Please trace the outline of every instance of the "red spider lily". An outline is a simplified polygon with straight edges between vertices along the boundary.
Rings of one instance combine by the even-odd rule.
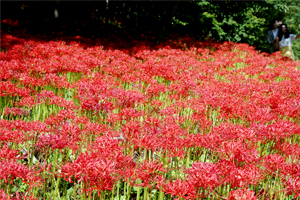
[[[223,141],[238,140],[248,140],[255,141],[255,132],[252,130],[248,128],[244,127],[240,125],[233,125],[230,123],[221,123],[219,126],[215,127],[213,127],[211,134],[216,135],[216,136],[220,134],[220,138],[221,137]]]
[[[221,171],[215,164],[211,163],[196,162],[192,164],[192,167],[184,172],[188,174],[187,178],[189,182],[193,184],[193,186],[197,188],[201,188],[205,189],[209,187],[211,191],[212,190],[221,184],[220,176],[222,175]]]
[[[13,107],[12,108],[6,107],[4,113],[6,115],[12,114],[12,115],[16,116],[16,115],[20,116],[25,115],[23,116],[28,116],[30,113],[30,111],[26,109],[21,108]]]
[[[92,98],[88,99],[82,99],[81,102],[81,110],[87,110],[97,112],[101,111],[102,113],[109,114],[113,110],[115,106],[110,102],[104,102],[106,101],[100,102],[98,98]]]
[[[36,121],[26,122],[20,119],[11,121],[9,120],[2,120],[4,119],[0,120],[0,128],[4,130],[15,131],[24,131],[25,133],[28,132],[35,132],[33,131],[40,132],[47,132],[48,130],[46,127],[46,125],[39,121]]]
[[[224,183],[229,183],[234,187],[243,187],[248,184],[252,184],[255,185],[260,181],[264,179],[266,175],[264,174],[260,168],[254,164],[246,164],[242,166],[237,166],[234,162],[225,160],[221,160],[216,164],[222,173],[221,177],[222,177],[221,181]]]
[[[122,162],[120,156],[118,157],[119,161],[103,157],[104,158],[98,157],[97,158],[96,154],[91,155],[85,154],[81,154],[73,163],[69,163],[62,166],[62,174],[69,182],[73,182],[72,177],[78,180],[78,182],[83,181],[86,186],[87,190],[91,192],[96,189],[99,193],[100,190],[112,190],[115,183],[122,178],[124,168],[129,167],[133,167]]]
[[[15,195],[17,196],[15,197],[10,197],[14,195],[11,194],[11,195],[4,194],[6,193],[2,190],[0,190],[0,198],[3,200],[22,200],[20,199],[25,200],[36,200],[38,199],[33,196],[34,194],[32,193],[30,197],[25,196],[27,195],[20,197],[20,195],[18,191],[17,191]]]
[[[174,181],[170,181],[163,178],[163,176],[159,176],[157,179],[157,189],[158,189],[165,192],[165,193],[170,194],[179,198],[175,198],[178,200],[181,198],[188,199],[195,199],[199,196],[196,191],[194,186],[192,182],[181,180],[183,179],[178,179]]]
[[[17,150],[13,150],[9,148],[6,146],[7,147],[2,147],[0,150],[0,160],[16,160],[18,155],[18,151]],[[18,158],[21,159],[21,157]]]
[[[57,130],[57,126],[60,126],[64,124],[72,124],[76,125],[81,124],[85,124],[89,122],[89,120],[86,116],[82,116],[78,117],[74,111],[70,109],[65,109],[67,110],[61,110],[56,114],[58,115],[52,115],[48,118],[45,121],[45,125],[49,125],[54,128],[54,132],[55,131]]]
[[[0,190],[0,195],[1,199],[6,200],[12,200],[11,196],[13,195],[8,195],[4,192],[6,191]]]
[[[135,104],[142,103],[144,103],[146,99],[145,98],[143,95],[143,94],[138,91],[128,91],[121,89],[116,89],[118,88],[111,90],[110,93],[111,97],[113,97],[117,99],[117,106],[123,108],[127,107],[131,107]]]
[[[57,135],[50,134],[44,135],[46,134],[43,134],[39,135],[39,140],[36,145],[37,147],[42,148],[49,147],[53,149],[62,149],[66,147],[70,147],[68,145],[68,141],[61,137]]]
[[[111,190],[114,184],[117,180],[116,175],[118,171],[117,170],[114,162],[106,158],[96,158],[87,154],[81,154],[73,163],[69,163],[62,166],[62,174],[68,181],[72,183],[72,177],[75,177],[79,182],[83,181],[92,191],[94,186],[96,186],[98,190]]]
[[[127,168],[131,168],[134,167],[134,164],[129,156],[125,156],[121,153],[120,149],[124,149],[118,146],[118,141],[113,139],[109,137],[99,137],[96,139],[96,143],[91,146],[91,153],[81,153],[77,159],[73,163],[69,163],[62,166],[62,173],[63,177],[70,182],[72,182],[72,176],[80,182],[83,181],[87,187],[87,191],[91,192],[96,189],[99,193],[100,190],[112,190],[114,184],[124,176],[123,175]]]
[[[29,90],[23,88],[23,89],[18,88],[15,84],[13,84],[9,81],[0,81],[0,96],[15,96],[28,97],[30,92]]]
[[[280,120],[281,121],[276,122],[272,124],[267,125],[259,124],[252,124],[251,129],[256,132],[256,136],[260,139],[263,140],[265,139],[270,140],[274,139],[277,141],[281,138],[283,139],[288,137],[294,134],[298,134],[299,132],[299,127],[294,123],[293,122]]]
[[[225,158],[228,157],[228,160],[233,161],[240,163],[240,162],[244,162],[248,163],[248,164],[257,162],[259,159],[257,148],[257,146],[255,146],[251,145],[250,148],[245,144],[239,141],[232,141],[228,142],[225,142],[221,144],[222,146],[218,148],[217,152],[221,152],[225,155],[221,156],[221,157]]]
[[[7,56],[7,54],[4,54],[4,56],[2,52],[1,53],[1,60],[0,62],[1,66],[1,70],[0,74],[1,78],[6,80],[9,79],[17,78],[17,75],[23,71],[26,71],[27,69],[25,65],[20,59],[19,57],[14,58],[16,59],[9,57],[12,59],[10,60],[5,61],[5,56]],[[2,56],[3,55],[3,58]]]
[[[87,135],[88,134],[98,135],[102,135],[109,130],[108,126],[106,125],[101,125],[97,123],[93,123],[87,122],[82,124],[85,124],[85,126],[83,130],[82,129],[83,134]],[[73,123],[80,123],[76,121],[76,122]]]
[[[136,165],[135,168],[133,168],[129,169],[129,171],[126,175],[127,177],[125,178],[129,180],[131,185],[138,187],[149,187],[151,188],[155,182],[155,180],[158,174],[163,172],[167,172],[166,168],[164,168],[162,163],[160,163],[157,161],[150,161],[144,160],[143,162]],[[135,182],[137,181],[142,181],[141,183]]]
[[[23,180],[21,181],[28,183],[30,186],[31,188],[31,185],[35,185],[39,184],[40,180],[41,180],[38,176],[38,172],[32,169],[29,169],[25,166],[20,164],[15,161],[11,160],[12,161],[0,161],[0,178],[3,179],[7,184],[9,180],[12,185],[15,178],[19,178]]]
[[[2,35],[1,33],[1,47],[4,48],[9,49],[13,47],[17,44],[23,44],[26,40],[22,38],[15,37],[11,35],[3,33]]]
[[[135,109],[129,108],[125,108],[121,110],[120,115],[121,115],[123,119],[128,120],[132,118],[136,118],[138,117],[145,116],[145,112],[144,114],[143,111],[136,111]]]
[[[37,76],[41,76],[41,78],[33,77],[26,72],[27,73],[18,73],[14,75],[14,78],[19,80],[23,85],[28,85],[28,87],[39,86],[43,86],[50,85],[60,88],[58,89],[64,88],[68,88],[70,87],[70,83],[65,80],[67,79],[63,77],[59,77],[55,74],[50,73],[49,71],[49,74],[42,75],[47,72],[43,71],[41,72],[43,73],[36,73]],[[30,73],[34,74],[34,72],[32,69]]]
[[[57,115],[51,115],[50,117],[45,120],[45,124],[55,126],[61,125],[69,121],[75,120],[76,119],[76,115],[74,111],[69,109],[65,109],[67,110],[60,110]]]
[[[146,90],[149,95],[148,95],[151,99],[154,96],[158,95],[160,93],[166,93],[164,92],[168,89],[164,86],[166,85],[160,84],[154,84],[156,85],[151,85],[146,89],[148,90]]]
[[[107,119],[107,122],[110,123],[116,124],[116,122],[121,121],[122,121],[122,117],[118,114],[110,113]]]
[[[46,134],[41,134],[37,143],[36,146],[41,147],[45,147],[49,146],[53,149],[62,149],[66,147],[67,147],[73,150],[76,150],[80,147],[78,147],[80,140],[81,142],[81,137],[82,133],[78,126],[79,125],[75,125],[63,124],[59,129],[54,132],[56,134],[50,134],[44,135]]]
[[[13,121],[12,121],[9,127],[12,129],[20,130],[25,132],[27,137],[30,136],[34,135],[34,133],[48,132],[50,130],[46,127],[48,126],[42,122],[38,121],[34,121],[26,122],[22,120],[15,120]],[[6,122],[8,122],[7,120]]]
[[[300,164],[287,164],[287,163],[281,166],[282,171],[281,174],[282,177],[285,177],[283,176],[290,177],[288,176],[294,177],[298,177],[300,174]]]
[[[100,136],[102,137],[97,137],[95,143],[91,145],[91,151],[93,154],[97,154],[98,153],[105,157],[107,157],[113,159],[117,159],[118,156],[122,156],[122,154],[121,150],[125,148],[126,147],[123,147],[119,146],[119,142],[111,137],[109,136]],[[120,163],[121,161],[123,159],[120,159]]]
[[[239,189],[231,191],[230,190],[229,197],[228,196],[227,200],[257,200],[257,197],[255,196],[255,192],[250,190],[248,190],[245,188],[241,189]]]
[[[52,104],[59,106],[64,107],[68,109],[75,109],[76,107],[73,101],[69,101],[59,96],[55,96],[53,92],[44,90],[40,94],[36,95],[36,99],[32,96],[23,98],[18,104],[20,106],[24,106],[33,107],[33,106],[45,103],[47,105],[54,105]]]
[[[131,141],[135,146],[135,148],[142,147],[154,151],[156,151],[161,148],[163,149],[165,153],[172,157],[182,157],[184,154],[183,148],[186,143],[186,132],[182,130],[180,126],[176,124],[172,118],[165,118],[165,121],[163,125],[158,124],[158,127],[150,127],[154,125],[146,124],[142,125],[137,122],[133,122],[125,124],[122,128],[122,132],[124,135],[125,139]]]
[[[125,41],[114,37],[96,39],[94,43],[89,39],[79,36],[57,38],[58,42],[52,41],[41,36],[35,38],[29,35],[23,34],[27,41],[8,35],[1,35],[1,46],[8,49],[4,52],[0,52],[1,59],[0,64],[0,96],[9,104],[4,114],[26,116],[23,106],[31,108],[41,104],[47,108],[59,106],[65,109],[48,117],[45,122],[18,120],[0,120],[0,139],[2,146],[0,151],[2,175],[9,179],[23,179],[30,188],[24,198],[31,199],[29,193],[41,183],[42,172],[47,173],[53,170],[75,186],[82,181],[87,192],[111,190],[117,181],[125,181],[133,186],[157,188],[177,198],[193,199],[202,198],[210,193],[217,196],[213,189],[230,186],[229,199],[257,199],[253,192],[244,188],[250,184],[255,186],[276,175],[285,184],[283,190],[298,197],[298,179],[299,171],[297,138],[299,134],[298,118],[300,109],[297,93],[300,81],[297,61],[287,60],[281,56],[268,56],[260,54],[247,44],[238,44],[231,42],[218,43],[211,41],[196,41],[187,36],[179,39],[174,36],[156,46],[150,41]],[[18,156],[19,150],[14,151],[8,147],[7,142],[15,147],[31,144],[33,148],[53,149],[73,149],[77,154],[72,154],[67,164],[50,169],[51,165],[41,165],[40,170],[30,169],[19,163]],[[137,161],[132,158],[138,147],[143,151],[150,150],[155,161],[146,160],[142,157]],[[200,162],[204,158],[199,156],[203,148],[208,152],[205,159],[211,163]],[[70,95],[69,90],[72,94],[72,100],[68,101],[64,97]],[[175,163],[170,157],[182,159]],[[30,114],[34,115],[35,109],[30,109]],[[178,173],[184,176],[178,179]],[[7,169],[8,165],[15,170]]]
[[[300,154],[300,145],[296,144],[291,144],[287,142],[285,142],[281,143],[277,142],[275,148],[279,150],[281,154],[283,154],[287,156],[295,156],[293,157],[298,158]]]
[[[23,142],[24,138],[24,133],[22,131],[18,130],[12,130],[2,129],[1,132],[0,138],[0,142],[14,142],[19,143]]]
[[[282,155],[272,154],[273,155],[268,155],[264,158],[264,162],[263,163],[266,168],[266,172],[272,173],[277,171],[282,168],[282,166],[286,165],[284,158],[283,159]]]
[[[295,194],[294,197],[294,199],[298,198],[300,195],[300,178],[298,177],[294,178],[289,178],[287,182],[286,181],[287,194],[290,195]]]

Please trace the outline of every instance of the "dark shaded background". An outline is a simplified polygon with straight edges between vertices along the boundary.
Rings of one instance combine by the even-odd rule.
[[[113,35],[120,37],[138,37],[143,34],[153,38],[157,44],[166,36],[170,34],[175,34],[188,35],[197,39],[205,39],[208,35],[216,40],[225,41],[243,42],[255,46],[259,49],[264,50],[268,50],[265,39],[268,24],[271,19],[273,14],[278,11],[274,10],[274,5],[268,3],[264,1],[197,1],[132,1],[128,2],[116,1],[37,1],[1,1],[1,20],[6,19],[19,20],[19,26],[14,27],[1,23],[1,30],[8,32],[12,32],[15,30],[25,30],[31,34],[51,35],[55,36],[63,34],[65,36],[74,36],[78,35],[91,38],[106,37]],[[55,11],[58,15],[55,16]]]

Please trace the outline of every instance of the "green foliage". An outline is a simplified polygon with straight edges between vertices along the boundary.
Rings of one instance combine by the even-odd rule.
[[[298,24],[300,24],[300,11],[299,3],[295,1],[264,0],[260,1],[215,1],[204,0],[200,1],[179,1],[163,2],[159,1],[137,2],[121,2],[117,1],[97,2],[72,2],[72,9],[69,9],[71,4],[63,1],[49,3],[44,9],[40,9],[40,3],[27,2],[25,8],[22,3],[11,3],[5,2],[6,8],[3,13],[3,18],[13,18],[18,19],[21,25],[26,25],[25,29],[32,33],[44,32],[49,33],[63,31],[64,35],[77,35],[99,37],[104,37],[117,32],[122,36],[131,35],[133,36],[148,35],[159,43],[165,35],[177,33],[182,34],[187,34],[198,39],[204,39],[209,36],[218,41],[230,41],[249,44],[256,47],[257,50],[268,51],[269,47],[266,40],[268,27],[270,21],[275,18],[282,18],[294,34],[298,33]],[[298,42],[295,42],[293,47],[296,56],[300,56],[300,47]],[[53,14],[54,7],[58,9],[59,15],[59,19],[54,19]],[[1,29],[6,30],[2,25]]]
[[[295,58],[298,59],[296,58],[300,59],[300,41],[298,38],[298,40],[293,42],[292,47],[292,48],[294,52]]]
[[[176,18],[185,23],[186,33],[193,36],[198,36],[199,39],[204,39],[207,35],[218,41],[230,41],[249,44],[256,47],[257,50],[268,52],[269,46],[266,40],[269,22],[273,19],[277,19],[281,18],[288,26],[291,32],[295,34],[299,33],[298,26],[300,23],[300,7],[298,2],[294,1],[287,1],[271,0],[251,2],[247,1],[242,1],[238,2],[234,1],[208,1],[204,0],[200,2],[189,2],[181,3],[176,12]],[[300,48],[299,41],[294,41],[293,46],[294,52],[296,57],[300,57]],[[184,28],[174,23],[174,27],[179,26],[178,30]],[[195,29],[197,26],[197,32]]]
[[[176,17],[182,21],[184,21],[190,25],[190,30],[192,30],[192,26],[201,27],[200,32],[200,38],[205,38],[207,34],[215,40],[224,41],[232,41],[250,44],[263,51],[268,51],[268,45],[266,41],[267,30],[269,22],[274,17],[272,13],[282,12],[272,4],[267,2],[251,2],[213,1],[209,2],[205,0],[200,2],[194,2],[184,3],[184,5],[180,5],[176,13]]]
[[[299,29],[300,21],[300,6],[299,1],[297,4],[296,1],[292,2],[288,5],[288,7],[289,9],[285,16],[283,20],[287,25],[291,33],[295,34],[299,34],[300,33]],[[297,58],[300,59],[300,42],[298,38],[298,41],[294,41],[293,44],[293,50],[295,54],[295,57],[299,57]]]

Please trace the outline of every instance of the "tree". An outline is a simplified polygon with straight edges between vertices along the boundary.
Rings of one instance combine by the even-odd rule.
[[[132,36],[149,35],[159,42],[166,36],[173,33],[187,34],[198,39],[205,39],[208,35],[214,39],[220,41],[230,41],[247,43],[254,46],[258,49],[264,51],[268,51],[268,45],[266,41],[267,28],[270,20],[277,15],[281,15],[288,6],[284,4],[277,3],[273,0],[252,2],[248,1],[209,1],[205,0],[199,1],[177,1],[164,2],[158,1],[135,1],[131,2],[109,1],[108,3],[104,1],[74,2],[63,1],[43,2],[2,2],[3,7],[2,18],[18,18],[21,24],[31,33],[49,34],[54,32],[57,33],[61,31],[66,35],[80,35],[88,37],[92,35],[96,37],[105,37],[111,34],[119,34],[120,38],[126,36],[126,33]],[[293,3],[293,9],[297,10],[297,4]],[[25,8],[21,5],[27,4]]]

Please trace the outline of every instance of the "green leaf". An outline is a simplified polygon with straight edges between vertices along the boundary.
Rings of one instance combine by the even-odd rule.
[[[235,35],[234,39],[238,42],[242,39],[241,38],[239,35]]]

